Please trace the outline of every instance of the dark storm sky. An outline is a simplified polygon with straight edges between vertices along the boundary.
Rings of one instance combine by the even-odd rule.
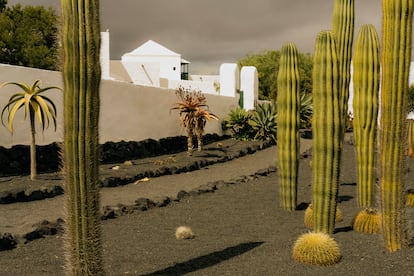
[[[148,40],[151,39],[182,55],[182,57],[192,62],[190,66],[191,73],[200,74],[218,73],[219,65],[224,62],[235,62],[247,54],[256,53],[266,50],[279,49],[287,41],[295,42],[299,51],[313,53],[315,35],[321,30],[330,29],[333,5],[333,0],[176,0],[101,0],[101,20],[102,30],[109,29],[111,41],[111,59],[119,59],[124,53],[129,52]],[[379,33],[381,29],[381,0],[356,0],[355,5],[356,11],[355,26],[356,32],[361,25],[369,23],[375,25]],[[9,6],[17,3],[35,5],[53,6],[59,8],[60,0],[9,0]]]

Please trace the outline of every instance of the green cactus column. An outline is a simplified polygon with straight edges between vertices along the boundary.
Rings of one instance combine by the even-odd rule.
[[[300,117],[299,113],[300,103],[300,85],[298,61],[298,54],[296,46],[292,43],[287,43],[282,47],[277,80],[278,91],[277,100],[277,108],[278,112],[277,123],[278,129],[277,133],[278,149],[278,159],[279,169],[280,187],[281,207],[286,210],[295,210],[297,205],[297,190],[299,158],[299,133]]]
[[[401,249],[405,239],[405,225],[402,217],[404,184],[403,175],[405,143],[405,131],[408,89],[408,81],[411,58],[413,0],[383,0],[382,5],[383,13],[382,24],[382,58],[381,107],[382,111],[381,116],[381,169],[382,173],[381,184],[381,201],[383,234],[387,249],[392,252]]]
[[[361,207],[373,207],[376,176],[376,161],[377,157],[376,150],[376,144],[378,117],[378,100],[379,94],[380,70],[379,37],[373,25],[363,25],[360,30],[357,37],[353,62],[353,67],[354,71],[353,75],[354,95],[353,101],[354,117],[353,124],[357,162],[358,205]]]
[[[350,71],[354,30],[354,17],[355,15],[354,0],[334,0],[334,6],[332,22],[332,30],[336,37],[337,51],[339,66],[339,70],[341,103],[340,107],[343,122],[342,137],[345,133],[345,122],[348,110],[349,89],[350,77]]]
[[[63,154],[65,178],[66,225],[65,234],[65,245],[67,261],[65,267],[68,275],[103,275],[100,221],[99,210],[100,206],[98,164],[98,124],[100,104],[99,93],[101,76],[100,61],[100,35],[99,12],[99,0],[61,0],[62,18],[63,71],[64,91],[64,143]]]
[[[323,232],[332,235],[334,231],[338,189],[339,169],[339,162],[341,149],[340,145],[341,139],[341,118],[340,104],[338,59],[334,35],[329,31],[322,31],[317,36],[313,62],[313,103],[314,107],[313,122],[313,185],[312,183],[313,194],[314,228],[315,232]]]

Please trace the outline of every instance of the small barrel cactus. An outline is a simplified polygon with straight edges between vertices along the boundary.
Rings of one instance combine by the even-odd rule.
[[[340,249],[338,245],[333,238],[332,238],[327,234],[320,232],[316,233],[312,232],[302,235],[295,243],[293,249],[293,259],[299,262],[307,264],[325,266],[336,264],[340,261],[341,257]]]
[[[375,209],[371,208],[367,208],[358,213],[354,220],[353,227],[354,230],[358,232],[366,233],[371,234],[375,234],[380,233],[381,229],[381,219],[380,215]]]
[[[308,208],[305,210],[304,221],[305,226],[309,229],[313,229],[313,222],[314,220],[313,215],[313,211],[312,204],[309,204]],[[343,221],[343,218],[341,209],[337,207],[336,211],[335,222],[339,222]]]

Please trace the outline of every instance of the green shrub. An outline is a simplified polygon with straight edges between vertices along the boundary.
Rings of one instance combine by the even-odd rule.
[[[227,118],[223,122],[223,128],[224,130],[228,129],[231,130],[233,138],[240,140],[252,140],[254,137],[254,131],[250,124],[248,123],[251,118],[253,113],[245,110],[242,108],[238,107],[235,109],[231,110]]]

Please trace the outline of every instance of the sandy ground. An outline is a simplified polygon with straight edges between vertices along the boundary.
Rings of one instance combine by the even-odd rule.
[[[342,258],[338,264],[327,267],[321,267],[305,265],[295,262],[291,257],[294,241],[302,234],[308,232],[303,223],[304,209],[292,212],[284,211],[279,207],[279,189],[277,172],[262,176],[257,174],[244,181],[221,183],[216,192],[190,196],[161,208],[153,208],[144,212],[136,212],[103,222],[103,240],[105,269],[108,275],[314,275],[414,275],[414,246],[409,246],[395,253],[389,253],[385,248],[381,235],[371,235],[358,233],[352,230],[351,223],[354,216],[358,211],[356,204],[356,185],[354,147],[346,143],[344,147],[340,188],[340,207],[343,213],[344,220],[336,225],[336,232],[333,236],[340,246]],[[15,249],[0,252],[1,275],[62,275],[64,260],[62,235],[54,235],[19,246]],[[310,158],[304,158],[300,160],[299,203],[305,207],[311,200],[311,177]],[[196,238],[189,240],[176,240],[174,236],[175,228],[181,225],[186,225],[192,228]],[[408,159],[407,187],[414,186],[412,182],[414,170],[413,159]],[[412,210],[407,210],[408,219],[412,222],[414,218]],[[208,178],[209,169],[203,170]],[[409,224],[407,230],[412,228]]]

